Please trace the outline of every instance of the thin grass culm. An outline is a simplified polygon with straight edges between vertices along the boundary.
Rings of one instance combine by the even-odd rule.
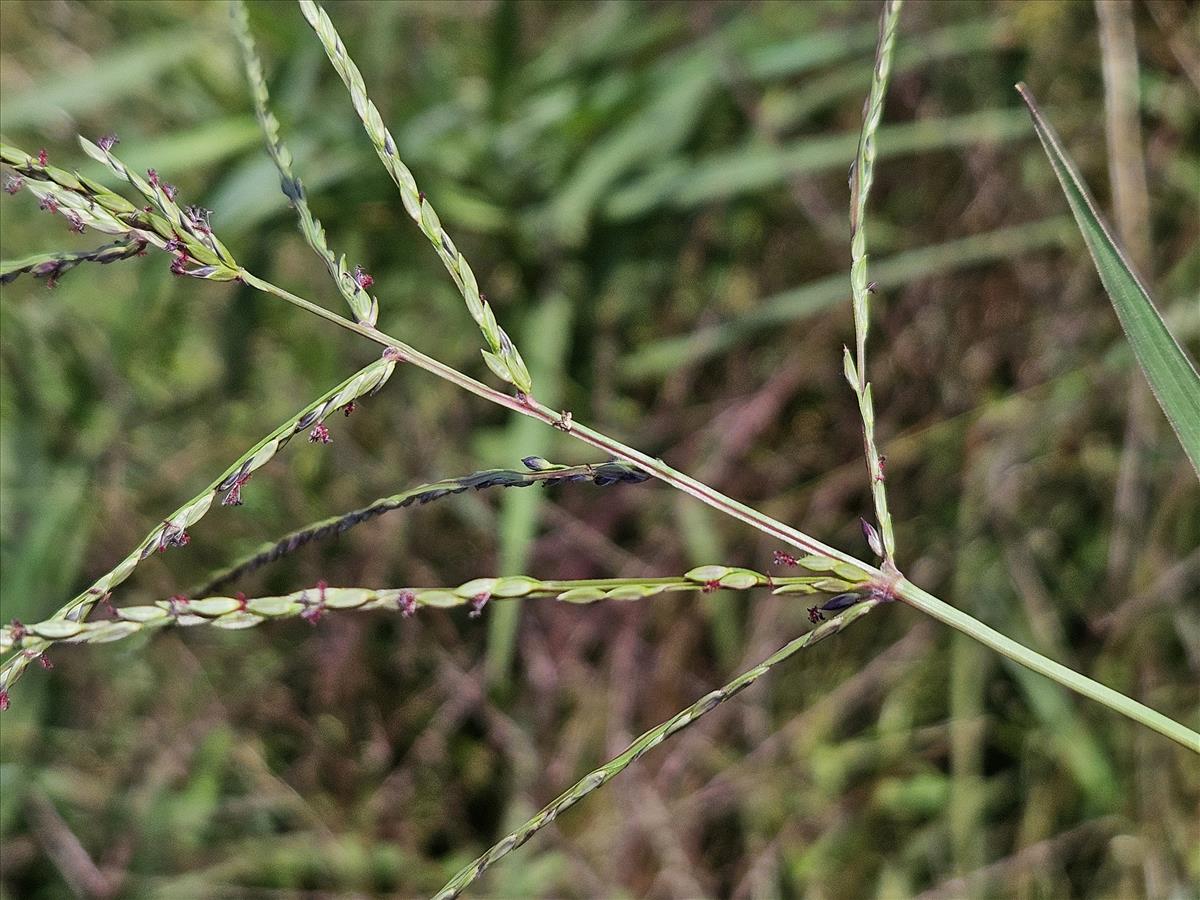
[[[512,828],[550,795],[546,793],[523,809],[520,816],[489,823],[488,830],[470,838],[468,849],[455,848],[452,866],[442,861],[431,886],[454,874],[435,896],[441,900],[459,896],[496,863],[528,841],[589,794],[602,787],[647,753],[717,708],[804,649],[835,635],[882,607],[896,611],[907,605],[1009,660],[1104,706],[1107,710],[1151,730],[1200,755],[1200,735],[1192,728],[1035,650],[1028,642],[1014,639],[918,586],[908,576],[932,585],[909,545],[921,536],[919,528],[903,534],[904,564],[897,553],[896,532],[888,498],[886,462],[876,430],[877,416],[872,382],[868,379],[868,342],[872,321],[882,311],[871,307],[883,298],[871,276],[870,246],[887,243],[886,228],[875,228],[868,245],[868,215],[876,173],[876,160],[903,0],[884,0],[879,19],[868,95],[863,106],[862,122],[849,179],[849,291],[854,333],[853,348],[843,345],[842,372],[854,395],[858,421],[852,430],[838,432],[855,443],[861,432],[871,510],[861,517],[863,535],[874,556],[863,560],[716,488],[717,476],[699,478],[581,421],[570,409],[553,409],[538,399],[530,372],[512,340],[500,325],[474,273],[401,156],[397,142],[368,93],[365,80],[327,12],[312,0],[298,0],[299,12],[315,36],[313,60],[325,65],[315,47],[318,43],[349,95],[351,104],[376,154],[400,193],[398,205],[433,246],[484,339],[483,360],[501,386],[493,386],[444,360],[416,348],[423,335],[410,335],[389,323],[402,306],[395,285],[380,284],[360,266],[349,267],[346,256],[333,252],[322,222],[315,217],[272,108],[266,72],[253,36],[252,7],[238,0],[231,3],[233,29],[242,57],[257,121],[283,192],[296,215],[304,241],[323,263],[349,316],[284,288],[286,268],[276,283],[251,270],[253,253],[235,245],[235,231],[225,231],[229,246],[218,235],[207,209],[185,204],[163,174],[151,169],[144,176],[125,161],[135,156],[116,153],[116,136],[79,140],[79,146],[119,188],[114,190],[80,172],[49,165],[45,153],[32,154],[7,143],[0,147],[0,161],[14,173],[13,192],[32,196],[42,208],[66,220],[72,231],[92,230],[114,237],[114,242],[88,250],[40,253],[0,264],[0,283],[11,283],[24,274],[51,284],[85,263],[135,262],[141,255],[169,261],[170,272],[184,278],[197,293],[221,290],[219,283],[233,283],[247,303],[274,297],[273,316],[288,310],[277,301],[311,314],[347,333],[374,343],[380,356],[305,405],[223,469],[218,477],[159,522],[120,561],[54,612],[0,626],[0,653],[10,654],[0,666],[0,707],[7,707],[17,679],[50,649],[62,645],[105,643],[173,629],[209,626],[224,631],[266,626],[277,620],[299,619],[314,626],[345,611],[401,614],[406,619],[420,613],[423,620],[448,625],[440,610],[455,610],[473,620],[484,616],[493,603],[539,599],[568,606],[649,602],[682,604],[719,591],[768,593],[801,604],[813,628],[787,641],[796,629],[772,631],[766,641],[758,640],[739,666],[720,664],[734,673],[775,646],[779,649],[730,680],[728,672],[706,673],[704,685],[684,691],[645,719],[654,722],[689,698],[703,693],[700,699],[644,733],[608,761],[595,768],[518,827]],[[155,555],[189,544],[189,530],[216,505],[238,506],[250,477],[275,457],[297,435],[305,433],[315,445],[333,441],[326,419],[341,411],[351,413],[357,400],[378,392],[403,363],[414,380],[431,375],[492,406],[532,419],[549,429],[544,434],[588,447],[594,461],[560,465],[536,456],[524,457],[524,469],[478,468],[479,461],[446,469],[469,474],[429,481],[363,505],[360,498],[334,507],[349,510],[294,529],[210,574],[195,590],[163,599],[117,603],[114,599],[138,566]],[[745,552],[693,552],[693,562],[716,558],[715,562],[691,567],[678,561],[641,568],[625,565],[621,548],[589,531],[591,522],[560,510],[561,517],[589,536],[596,560],[571,556],[572,533],[565,528],[556,537],[554,562],[574,566],[563,579],[530,575],[492,576],[505,569],[471,545],[454,568],[477,567],[443,577],[432,567],[350,573],[343,586],[307,577],[298,591],[275,585],[253,597],[241,592],[228,595],[235,582],[309,544],[346,533],[392,511],[445,500],[447,505],[462,501],[462,496],[494,488],[541,488],[580,483],[579,494],[590,494],[598,486],[604,502],[643,499],[651,492],[671,488],[682,502],[700,501],[699,512],[711,510],[750,528],[786,549],[776,550],[773,559],[779,572],[765,572],[752,560],[733,561]],[[1062,145],[1026,88],[1019,88],[1033,116],[1033,131],[1042,143],[1135,354],[1194,467],[1200,457],[1197,406],[1200,388],[1194,364],[1158,313],[1149,294],[1111,236]],[[602,753],[575,756],[576,766],[560,772],[559,786],[605,757],[645,726],[639,722]],[[618,421],[631,433],[639,427],[634,416],[613,416],[614,406],[596,403],[592,414]],[[459,710],[436,714],[430,730],[451,729],[470,715]],[[508,571],[538,571],[550,560],[539,555]],[[462,208],[479,209],[461,197],[440,206],[449,217]],[[437,446],[413,448],[413,458],[441,459]],[[558,610],[555,616],[578,616],[576,627],[595,609]],[[579,578],[594,567],[627,576]],[[552,450],[527,448],[499,458],[502,463],[530,452],[550,454]],[[476,503],[478,521],[493,522],[485,503]],[[462,865],[498,834],[504,835],[469,864]],[[632,629],[622,636],[632,647],[643,639]],[[1065,644],[1048,644],[1055,656],[1066,659]],[[418,169],[422,160],[420,153],[409,154],[406,142],[405,157]],[[376,290],[393,304],[382,307],[387,325],[380,324],[381,305]],[[796,195],[820,210],[810,194],[799,191]],[[871,638],[870,625],[852,634]],[[321,211],[334,232],[337,219]],[[378,558],[388,557],[388,545],[381,543]],[[544,683],[554,681],[558,673],[541,674]],[[619,501],[603,512],[621,513]],[[578,403],[581,391],[563,392]],[[597,320],[606,315],[597,297]],[[723,686],[704,693],[708,686],[728,680]],[[469,452],[488,453],[470,442]],[[267,534],[278,533],[292,526],[283,524]],[[860,39],[869,42],[872,34],[864,29]],[[151,598],[167,595],[168,589],[149,594]],[[345,365],[328,383],[353,367]],[[741,418],[737,427],[751,431]],[[882,612],[870,621],[885,621]],[[373,490],[365,497],[374,497],[383,491]],[[462,637],[451,629],[452,641]]]

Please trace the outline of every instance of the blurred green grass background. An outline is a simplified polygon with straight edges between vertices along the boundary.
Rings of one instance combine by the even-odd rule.
[[[869,510],[857,422],[838,356],[850,334],[846,177],[870,75],[877,5],[825,0],[809,3],[334,2],[327,5],[411,167],[533,368],[540,396],[744,500],[855,553],[866,553],[856,518]],[[782,597],[716,595],[574,609],[533,602],[466,614],[342,615],[233,633],[170,632],[109,647],[61,648],[21,682],[0,724],[0,890],[4,897],[420,896],[629,740],[808,627],[803,604]],[[878,300],[871,366],[901,558],[908,576],[1011,635],[1195,727],[1200,656],[1200,489],[1161,414],[1127,429],[1136,368],[1012,85],[1028,81],[1063,134],[1104,209],[1110,208],[1096,11],[1090,2],[909,2],[904,13],[869,216]],[[1186,753],[898,607],[807,653],[632,768],[486,876],[477,897],[1196,897],[1200,769]],[[375,355],[375,348],[248,290],[171,277],[163,255],[73,272],[53,291],[27,278],[4,287],[0,314],[0,620],[44,618],[267,430]],[[126,162],[156,169],[188,200],[214,209],[213,227],[248,269],[340,311],[340,298],[300,236],[261,143],[223,2],[5,2],[0,5],[0,133],[96,178],[73,139],[116,131]],[[584,485],[465,496],[385,517],[270,567],[237,587],[250,593],[332,585],[456,584],[471,577],[520,571],[556,578],[675,573],[707,561],[765,568],[774,547],[761,536],[651,484],[598,491]],[[419,482],[543,455],[562,463],[592,459],[573,440],[468,397],[418,371],[402,370],[322,447],[296,442],[247,486],[245,507],[214,511],[183,550],[146,563],[114,599],[123,604],[167,597],[274,535]],[[332,246],[375,275],[383,330],[482,378],[477,335],[440,263],[405,215],[320,47],[292,3],[254,2],[250,12],[284,134]],[[1151,215],[1149,283],[1192,354],[1200,336],[1198,6],[1155,1],[1134,6]],[[3,257],[94,245],[20,195],[0,201]],[[1120,468],[1137,469],[1133,501],[1115,505]]]

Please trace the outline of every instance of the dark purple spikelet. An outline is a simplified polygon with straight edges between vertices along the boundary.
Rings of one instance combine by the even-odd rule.
[[[374,283],[374,278],[364,270],[361,265],[356,265],[353,274],[353,278],[359,289],[366,290],[370,289]]]
[[[174,201],[177,194],[177,189],[174,185],[167,183],[162,183],[161,186],[162,191],[169,201]]]
[[[151,168],[147,170],[147,177],[148,181],[151,186],[158,186],[159,182],[159,176],[155,169]]]
[[[773,554],[773,561],[775,565],[794,567],[799,565],[797,558],[783,551],[776,550]]]
[[[345,405],[342,409],[344,416],[348,417],[352,415],[356,409],[355,401],[352,400]]]
[[[83,221],[78,214],[71,212],[66,212],[65,217],[71,231],[80,234],[84,233],[86,229]]]
[[[4,187],[4,191],[10,195],[13,195],[20,191],[24,185],[24,180],[18,176],[10,176],[5,180]]]
[[[404,590],[397,597],[397,605],[400,612],[403,617],[407,618],[412,616],[416,613],[418,606],[415,595],[412,591]]]
[[[174,257],[170,267],[171,273],[177,276],[183,276],[188,274],[187,264],[189,259],[186,253],[180,253]]]
[[[810,623],[817,624],[822,621],[824,621],[824,616],[821,610],[817,606],[807,608],[808,616]]]
[[[311,430],[309,436],[310,443],[315,443],[328,444],[332,442],[329,430],[324,424],[319,422]]]
[[[46,670],[54,669],[54,663],[44,654],[39,657],[39,662],[42,668]]]
[[[38,166],[45,167],[48,165],[48,155],[45,148],[40,148],[37,157]]]
[[[52,197],[43,197],[39,203],[39,208],[54,214],[58,212],[58,204]]]
[[[103,151],[107,152],[120,142],[116,134],[110,133],[99,138],[97,144]]]
[[[854,592],[847,592],[832,597],[821,606],[821,610],[825,612],[840,612],[863,601],[863,596]]]

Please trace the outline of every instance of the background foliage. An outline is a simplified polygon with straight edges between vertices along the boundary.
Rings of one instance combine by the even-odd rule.
[[[841,375],[840,347],[850,336],[846,182],[875,43],[875,4],[329,3],[408,164],[449,225],[534,372],[540,394],[739,498],[860,553],[857,517],[869,510],[856,415]],[[427,893],[502,833],[636,735],[809,626],[795,599],[713,594],[575,609],[533,602],[470,621],[463,612],[330,617],[233,633],[186,633],[51,654],[56,669],[24,679],[0,725],[0,888],[6,896],[250,896]],[[1109,208],[1098,28],[1091,3],[911,2],[905,9],[870,216],[879,301],[871,367],[900,552],[909,576],[1008,633],[1193,725],[1200,665],[1200,489],[1161,414],[1145,401],[1133,362],[1012,84],[1031,84],[1104,207]],[[1198,769],[1180,750],[898,607],[811,651],[640,763],[485,877],[481,896],[615,896],[1185,896],[1197,885]],[[70,272],[53,292],[28,279],[5,286],[0,314],[0,619],[46,616],[277,421],[375,356],[377,349],[247,290],[172,277],[162,257]],[[223,3],[13,2],[0,3],[0,132],[96,178],[73,139],[116,131],[129,164],[154,168],[213,213],[213,226],[248,268],[338,309],[341,300],[300,236],[263,148]],[[244,591],[287,591],[311,584],[440,584],[520,570],[548,578],[676,573],[703,561],[765,567],[774,546],[651,483],[596,491],[586,485],[471,495],[385,517],[253,576]],[[419,372],[402,370],[322,447],[296,443],[245,487],[246,506],[213,512],[185,550],[145,564],[116,599],[138,603],[179,592],[264,539],[417,483],[540,454],[561,462],[587,461],[570,439],[472,399]],[[375,275],[382,329],[478,375],[477,336],[438,260],[406,217],[321,50],[292,3],[258,3],[250,10],[283,131],[331,243]],[[1135,6],[1151,221],[1146,277],[1193,355],[1200,330],[1198,8],[1154,1]],[[93,245],[19,195],[0,204],[5,257]],[[1133,466],[1135,491],[1117,491],[1122,466]]]

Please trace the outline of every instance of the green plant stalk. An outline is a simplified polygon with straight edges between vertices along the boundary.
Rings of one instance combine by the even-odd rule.
[[[470,475],[423,484],[377,500],[362,508],[307,525],[261,547],[257,551],[216,573],[203,585],[190,592],[192,596],[206,597],[227,584],[314,541],[341,534],[362,523],[385,513],[413,505],[423,505],[453,494],[496,487],[525,487],[539,482],[547,486],[568,481],[590,481],[597,485],[645,481],[649,477],[628,464],[614,462],[573,466],[559,466],[531,456],[525,464],[536,467],[532,472],[501,469],[483,470]]]
[[[489,867],[525,843],[538,831],[551,823],[560,815],[587,795],[605,784],[652,749],[748,687],[772,669],[799,651],[839,632],[853,622],[871,612],[882,601],[868,600],[853,607],[785,645],[753,668],[741,674],[722,687],[707,694],[688,707],[637,738],[620,754],[585,776],[520,827],[503,838],[482,855],[459,871],[435,896],[435,900],[450,900],[457,897]]]
[[[311,0],[299,0],[301,11],[322,44],[330,61],[350,93],[351,101],[381,161],[399,190],[405,210],[431,242],[462,295],[469,312],[478,325],[490,349],[482,351],[486,363],[496,376],[511,384],[523,395],[532,392],[531,376],[520,354],[509,337],[499,325],[470,267],[445,230],[426,196],[418,189],[412,173],[399,158],[396,142],[384,123],[378,109],[368,97],[363,77],[348,53],[329,16]]]
[[[846,377],[856,396],[863,427],[864,454],[874,507],[882,541],[881,554],[885,567],[894,566],[895,547],[894,528],[886,497],[885,475],[874,432],[875,417],[871,385],[867,379],[866,362],[866,344],[870,321],[869,296],[873,289],[869,283],[865,212],[874,177],[876,153],[876,133],[881,122],[899,16],[903,0],[887,0],[883,9],[870,93],[864,111],[864,122],[850,179],[851,195],[850,221],[851,233],[851,281],[857,352],[852,360],[849,348],[844,348],[844,369]]]
[[[236,0],[231,6],[234,31],[240,46],[257,118],[265,137],[268,152],[280,175],[281,189],[298,216],[301,231],[312,250],[320,257],[356,319],[373,326],[378,318],[378,301],[359,282],[347,268],[345,255],[337,258],[327,244],[324,228],[309,209],[303,184],[292,172],[292,155],[280,138],[278,121],[269,108],[270,98],[263,69],[249,25],[249,14],[244,1]]]
[[[1042,655],[993,629],[902,578],[895,586],[895,596],[918,610],[976,640],[1013,661],[1162,734],[1195,753],[1200,754],[1200,734],[1124,695]]]
[[[0,652],[18,651],[18,655],[38,656],[54,643],[106,643],[128,637],[140,631],[175,624],[187,626],[205,624],[227,629],[249,628],[271,619],[304,617],[313,622],[327,611],[387,609],[411,614],[421,607],[450,608],[472,605],[476,616],[488,602],[525,598],[549,598],[568,603],[585,604],[606,600],[634,601],[674,592],[709,592],[720,589],[743,590],[767,586],[777,594],[853,594],[863,599],[853,605],[878,602],[868,596],[864,582],[842,579],[823,572],[802,576],[772,576],[747,569],[714,565],[697,567],[679,577],[542,580],[522,575],[494,578],[475,578],[456,587],[411,587],[376,590],[356,587],[338,588],[321,585],[283,595],[256,598],[217,596],[191,600],[181,595],[149,605],[116,607],[110,620],[77,621],[57,617],[29,625],[16,623],[0,626]]]

